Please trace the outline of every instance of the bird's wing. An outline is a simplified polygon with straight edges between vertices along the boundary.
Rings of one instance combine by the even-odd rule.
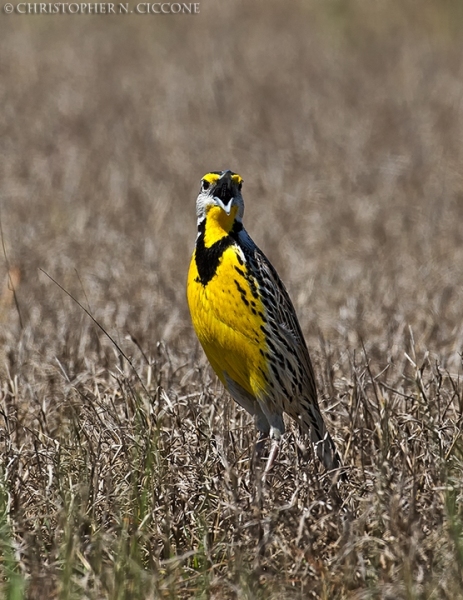
[[[312,401],[316,401],[316,388],[314,372],[304,337],[301,330],[294,307],[287,291],[277,272],[265,255],[255,244],[248,259],[254,261],[254,267],[258,275],[257,279],[260,284],[260,291],[266,308],[270,338],[275,341],[278,352],[284,357],[285,363],[283,370],[291,381],[292,385],[288,391],[296,395],[307,395]]]

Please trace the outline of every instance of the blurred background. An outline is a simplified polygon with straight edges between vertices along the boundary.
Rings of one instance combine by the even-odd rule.
[[[444,489],[434,447],[446,459],[457,437],[447,436],[445,452],[439,444],[456,423],[461,391],[461,355],[463,344],[463,3],[459,0],[391,0],[370,3],[359,0],[229,1],[202,0],[197,15],[0,15],[0,211],[2,238],[0,265],[0,377],[3,418],[0,434],[14,538],[23,573],[36,573],[37,598],[43,598],[47,572],[59,572],[69,513],[64,498],[92,473],[88,503],[81,501],[82,546],[79,551],[96,572],[85,531],[114,532],[133,509],[121,499],[121,487],[138,468],[131,454],[135,438],[147,444],[150,436],[133,430],[131,389],[175,415],[164,431],[192,436],[201,418],[208,419],[192,442],[167,441],[166,487],[178,494],[180,476],[186,497],[194,499],[200,482],[221,466],[203,432],[222,432],[223,423],[236,426],[243,455],[249,456],[254,434],[248,417],[230,403],[210,373],[191,326],[185,298],[186,274],[196,235],[195,201],[201,177],[208,171],[229,168],[244,177],[245,227],[279,272],[292,297],[315,365],[322,403],[346,464],[359,467],[371,493],[385,467],[378,462],[370,479],[369,464],[385,456],[392,471],[385,490],[417,464],[389,506],[383,493],[360,500],[356,548],[362,548],[367,520],[374,540],[383,533],[391,513],[401,518],[418,497],[430,500],[408,518],[426,548],[409,569],[423,580],[431,571],[434,548],[443,539],[444,501],[436,501],[435,489]],[[409,411],[417,409],[416,426],[431,405],[415,385],[426,366],[437,403],[445,371],[448,427],[439,429],[429,454],[428,426],[409,436]],[[377,564],[385,582],[395,581],[409,555],[410,530],[397,525],[388,552]],[[380,375],[395,413],[389,440],[400,442],[393,467],[389,447],[376,437],[385,399],[376,395],[372,378]],[[129,356],[146,386],[143,390],[110,341],[77,304],[43,272],[48,273],[90,312]],[[172,515],[166,499],[166,523],[179,522],[176,552],[189,551],[197,533],[181,536],[194,510]],[[168,558],[173,532],[155,524],[146,537],[148,562],[162,545]],[[354,587],[368,580],[361,555],[334,573],[340,586],[355,574]],[[353,406],[364,390],[358,383],[368,370],[356,366],[367,357],[371,368],[364,406],[377,402],[362,422]],[[292,531],[281,539],[297,540],[288,555],[299,557],[301,512],[296,514]],[[188,469],[181,469],[181,449],[195,447]],[[403,435],[420,441],[409,460]],[[108,447],[92,455],[88,447],[107,436]],[[329,555],[344,525],[323,546]],[[61,465],[61,448],[71,448],[66,469]],[[123,453],[114,441],[112,427],[125,442]],[[352,498],[362,498],[353,475]],[[192,475],[210,460],[210,472]],[[254,508],[239,508],[252,522]],[[416,481],[424,482],[422,496],[416,494]],[[431,427],[441,427],[440,408]],[[391,596],[374,596],[401,598],[400,585]],[[441,565],[448,565],[447,542]],[[420,515],[431,519],[424,529]],[[456,591],[461,573],[452,580]]]
[[[229,168],[243,175],[247,230],[275,264],[293,297],[306,335],[318,337],[318,329],[338,350],[357,345],[360,336],[368,346],[376,345],[385,360],[408,325],[413,325],[417,341],[437,351],[442,343],[454,350],[441,359],[456,369],[463,331],[461,320],[463,184],[463,85],[462,56],[463,6],[460,1],[316,2],[216,2],[202,1],[198,15],[2,15],[0,49],[1,112],[0,117],[0,191],[3,238],[8,262],[18,283],[17,296],[24,331],[42,363],[68,350],[76,328],[85,327],[86,316],[38,269],[44,269],[86,305],[103,325],[122,334],[129,330],[149,353],[160,340],[192,344],[184,292],[186,272],[196,233],[195,200],[201,176],[208,171]],[[16,309],[3,316],[3,329],[13,352],[20,332]],[[0,265],[5,280],[8,265],[4,256]]]

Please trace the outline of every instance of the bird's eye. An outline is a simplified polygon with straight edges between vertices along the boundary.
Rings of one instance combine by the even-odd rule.
[[[206,180],[202,180],[202,189],[203,191],[208,189],[210,186],[210,182],[209,182]]]

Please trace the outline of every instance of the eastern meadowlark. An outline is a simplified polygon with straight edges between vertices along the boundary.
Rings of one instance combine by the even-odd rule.
[[[241,192],[243,180],[240,175],[227,170],[220,172],[210,172],[203,177],[196,205],[198,230],[195,249],[190,264],[187,286],[187,297],[193,325],[200,342],[214,370],[227,390],[238,404],[254,416],[260,442],[269,437],[275,441],[266,469],[270,468],[278,450],[278,443],[285,430],[283,412],[301,424],[304,430],[310,432],[317,454],[327,469],[334,469],[342,466],[333,441],[327,430],[319,408],[313,368],[305,341],[291,300],[285,287],[271,263],[256,245],[243,227],[244,204]]]

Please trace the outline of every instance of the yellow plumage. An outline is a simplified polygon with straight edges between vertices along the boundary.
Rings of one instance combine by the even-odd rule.
[[[329,469],[341,465],[332,439],[327,431],[318,405],[314,374],[307,348],[289,295],[275,270],[244,229],[242,222],[244,206],[241,194],[242,178],[230,171],[208,173],[202,180],[202,186],[197,201],[198,235],[188,274],[187,297],[194,329],[214,371],[234,399],[254,417],[261,439],[269,436],[278,441],[284,430],[283,411],[295,419],[311,434],[318,455]]]
[[[260,394],[266,387],[264,376],[267,372],[267,366],[259,349],[266,349],[265,336],[261,328],[263,322],[259,314],[263,314],[264,309],[259,299],[254,299],[248,289],[249,306],[244,305],[242,293],[238,289],[246,290],[248,286],[247,280],[236,269],[243,270],[243,265],[239,263],[235,249],[230,247],[224,251],[221,262],[218,267],[216,273],[206,287],[198,281],[198,273],[195,252],[192,257],[188,277],[187,294],[193,325],[199,340],[215,372],[226,388],[225,373],[249,393],[255,396]],[[206,227],[206,240],[209,227],[214,230],[213,240],[217,241],[229,233],[219,222],[216,215],[209,215]],[[255,315],[249,308],[251,301],[255,303]]]

